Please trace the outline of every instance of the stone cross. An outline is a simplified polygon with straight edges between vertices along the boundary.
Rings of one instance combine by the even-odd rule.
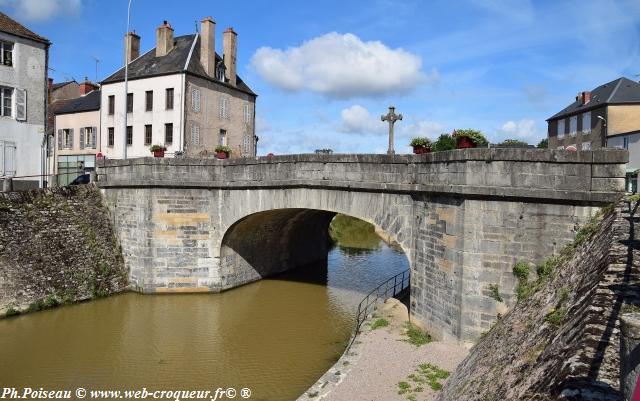
[[[395,153],[394,148],[394,125],[396,121],[404,119],[403,118],[402,114],[395,114],[395,106],[389,106],[389,111],[387,115],[381,115],[381,121],[388,121],[389,127],[389,141],[388,154],[391,155]]]

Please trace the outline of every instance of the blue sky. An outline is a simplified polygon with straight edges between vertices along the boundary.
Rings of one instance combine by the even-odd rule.
[[[397,124],[397,151],[410,152],[406,145],[412,136],[421,135],[433,137],[456,128],[479,128],[493,141],[514,138],[536,143],[547,134],[545,119],[569,104],[578,93],[622,76],[637,80],[640,73],[640,0],[532,1],[525,0],[395,1],[384,0],[295,2],[266,0],[222,2],[187,0],[180,2],[160,0],[133,0],[131,26],[142,38],[142,52],[154,47],[155,28],[165,19],[171,23],[177,36],[195,32],[195,22],[210,14],[217,23],[217,51],[221,53],[222,31],[231,25],[238,34],[238,73],[259,96],[257,102],[257,130],[260,138],[259,153],[302,153],[328,147],[337,152],[380,153],[386,152],[386,126],[379,118],[392,103],[405,118]],[[122,64],[122,40],[126,25],[126,0],[0,0],[0,9],[53,42],[50,52],[51,75],[56,80],[95,78],[95,57],[100,58],[98,80],[106,77]]]

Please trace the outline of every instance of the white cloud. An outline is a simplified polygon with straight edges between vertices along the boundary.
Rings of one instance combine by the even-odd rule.
[[[260,116],[256,116],[256,132],[259,134],[270,131],[272,130],[272,126],[270,125],[266,119]]]
[[[341,111],[341,121],[338,128],[339,132],[358,134],[384,134],[387,130],[387,123],[383,123],[379,117],[375,117],[370,114],[368,110],[357,104]]]
[[[513,139],[518,139],[531,142],[540,139],[544,136],[537,128],[534,120],[525,118],[517,122],[511,120],[504,123],[498,131],[506,138]]]
[[[58,15],[73,15],[78,13],[81,7],[81,0],[0,0],[0,6],[9,7],[13,9],[16,17],[19,21],[23,21],[38,22],[50,19]]]
[[[312,39],[299,46],[284,50],[265,47],[259,48],[252,57],[251,64],[261,77],[274,86],[287,91],[311,91],[333,98],[371,97],[387,94],[409,93],[417,84],[426,81],[437,81],[439,77],[437,70],[432,70],[428,77],[421,72],[421,58],[400,48],[391,49],[379,41],[364,42],[355,35],[332,32]]]

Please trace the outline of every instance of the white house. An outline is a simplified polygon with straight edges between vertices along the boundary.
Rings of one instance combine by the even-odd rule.
[[[47,93],[47,64],[50,42],[45,38],[37,34],[0,12],[0,179],[4,177],[24,177],[14,179],[14,189],[36,188],[42,186],[44,181],[40,175],[43,174],[46,155],[46,138],[45,134]]]
[[[223,33],[224,58],[215,53],[215,22],[209,17],[202,20],[200,33],[174,37],[172,28],[166,20],[156,31],[156,47],[143,54],[139,54],[140,36],[132,32],[125,34],[125,61],[128,65],[128,80],[126,113],[125,109],[124,66],[101,82],[101,115],[100,119],[101,151],[106,158],[123,158],[125,146],[127,158],[152,156],[149,149],[154,144],[165,146],[169,155],[177,151],[196,156],[203,152],[212,153],[218,144],[233,148],[232,156],[255,156],[255,103],[257,95],[236,75],[236,33],[230,28]]]

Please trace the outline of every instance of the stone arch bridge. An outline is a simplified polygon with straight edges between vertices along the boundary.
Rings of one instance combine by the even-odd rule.
[[[133,288],[144,293],[177,292],[218,292],[327,257],[328,245],[327,226],[337,212],[371,222],[395,239],[407,255],[411,269],[411,315],[437,337],[467,341],[477,338],[513,300],[515,281],[511,268],[518,259],[537,263],[560,249],[597,208],[616,199],[623,190],[627,152],[614,150],[572,152],[525,149],[468,149],[420,155],[296,155],[225,160],[203,159],[142,159],[101,161],[98,165],[98,184],[105,196],[123,252]],[[488,284],[498,284],[506,304],[498,303],[489,297]]]

